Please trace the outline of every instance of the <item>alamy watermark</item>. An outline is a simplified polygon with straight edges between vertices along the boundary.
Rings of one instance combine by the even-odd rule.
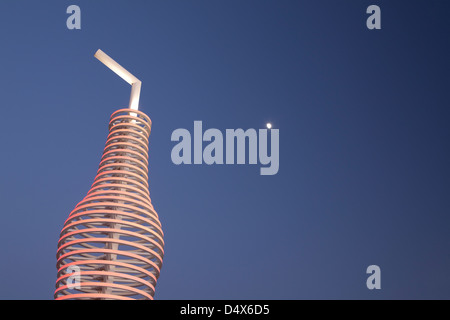
[[[81,271],[79,267],[75,265],[74,265],[67,267],[66,273],[71,275],[67,278],[67,287],[70,289],[80,289]]]
[[[220,130],[213,128],[207,129],[204,133],[202,121],[194,121],[194,126],[193,139],[189,130],[181,128],[174,130],[171,136],[171,141],[179,142],[173,148],[171,154],[172,162],[177,165],[184,164],[200,164],[204,163],[208,165],[217,164],[246,164],[246,155],[248,155],[248,164],[258,164],[258,159],[260,164],[264,166],[260,168],[260,175],[276,175],[279,169],[279,129],[260,129],[258,130],[250,128],[245,131],[242,129],[225,129],[225,142],[224,136]],[[270,156],[269,153],[269,131],[270,133]],[[203,148],[203,142],[209,143]],[[193,145],[193,161],[192,158],[192,143]]]
[[[66,25],[69,30],[75,30],[73,29],[80,30],[81,28],[81,10],[79,6],[75,5],[69,5],[71,6],[67,7],[66,13],[71,15],[67,18],[66,23]]]
[[[367,278],[366,285],[369,290],[377,289],[381,289],[381,270],[379,266],[377,265],[371,265],[367,267],[366,272],[366,273],[371,275]]]
[[[379,6],[375,5],[371,5],[367,8],[366,13],[368,14],[372,14],[367,18],[366,25],[369,30],[379,29],[377,30],[381,29],[381,10]]]

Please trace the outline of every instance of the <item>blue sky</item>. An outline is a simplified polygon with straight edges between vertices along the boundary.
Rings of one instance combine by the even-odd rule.
[[[70,211],[84,197],[94,179],[107,134],[110,113],[127,106],[131,88],[92,56],[99,47],[143,81],[140,108],[153,119],[149,157],[150,194],[165,231],[165,258],[155,297],[159,299],[450,299],[449,137],[449,89],[450,57],[448,13],[450,5],[443,1],[204,1],[7,1],[0,2],[0,93],[2,103],[0,197],[1,202],[0,265],[0,299],[52,299],[56,277],[56,247],[60,231]],[[192,131],[195,120],[202,120],[204,129],[263,128],[268,121],[280,131],[280,171],[274,176],[259,176],[259,165],[174,165],[171,160],[171,133],[179,127]],[[367,30],[365,9],[373,3],[381,7],[382,30]],[[66,29],[66,8],[73,3],[81,7],[81,30]],[[366,268],[373,264],[380,265],[382,290],[368,290]]]

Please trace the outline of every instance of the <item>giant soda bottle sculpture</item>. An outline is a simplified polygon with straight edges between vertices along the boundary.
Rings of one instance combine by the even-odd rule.
[[[96,177],[86,196],[69,215],[60,234],[57,252],[57,278],[54,296],[56,300],[71,299],[153,299],[156,283],[161,270],[164,251],[163,234],[158,216],[151,203],[148,185],[148,140],[151,129],[151,119],[138,109],[141,82],[99,49],[95,56],[117,74],[132,85],[130,108],[115,111],[111,116],[109,127],[109,133]]]

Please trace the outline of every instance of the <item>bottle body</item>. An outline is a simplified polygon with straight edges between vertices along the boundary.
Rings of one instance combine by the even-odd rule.
[[[112,113],[109,125],[109,133],[96,177],[87,195],[70,214],[61,232],[57,252],[57,266],[58,272],[54,299],[153,299],[156,283],[161,270],[164,251],[163,231],[157,214],[152,205],[149,193],[148,176],[148,139],[151,129],[151,121],[143,112],[127,109],[122,109]]]

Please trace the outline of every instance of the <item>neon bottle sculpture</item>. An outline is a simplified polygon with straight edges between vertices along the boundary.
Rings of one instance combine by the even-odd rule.
[[[129,108],[115,111],[111,116],[108,136],[97,174],[91,188],[85,197],[70,214],[61,232],[57,252],[57,278],[54,296],[56,300],[71,299],[153,299],[156,283],[160,273],[164,251],[163,234],[158,216],[151,203],[148,186],[148,139],[151,128],[151,119],[138,110],[141,82],[99,49],[94,56],[102,62],[132,86]]]

